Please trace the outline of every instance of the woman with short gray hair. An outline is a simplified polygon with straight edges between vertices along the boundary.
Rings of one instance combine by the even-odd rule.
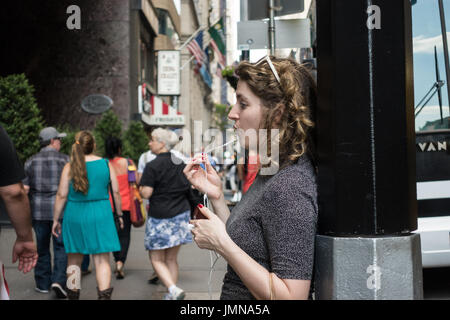
[[[190,217],[190,204],[187,196],[191,186],[183,173],[185,164],[169,151],[179,142],[176,133],[166,129],[158,128],[152,132],[149,144],[151,150],[157,157],[146,165],[140,183],[140,190],[142,197],[150,200],[150,208],[145,233],[145,246],[149,253],[150,260],[157,275],[170,292],[164,296],[164,300],[179,300],[184,299],[185,293],[182,289],[176,286],[178,275],[177,255],[182,244],[192,242],[192,237],[188,226]]]

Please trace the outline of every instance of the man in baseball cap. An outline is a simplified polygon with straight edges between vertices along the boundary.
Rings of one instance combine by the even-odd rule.
[[[53,270],[52,267],[50,249],[50,242],[52,237],[53,213],[53,208],[62,171],[65,165],[69,160],[68,156],[59,152],[61,147],[61,143],[60,139],[68,135],[65,133],[60,133],[53,127],[47,127],[40,131],[39,138],[42,149],[36,154],[26,161],[25,166],[25,171],[26,177],[23,181],[25,188],[28,192],[31,206],[33,228],[36,234],[37,246],[39,257],[34,271],[36,285],[35,290],[41,293],[48,293],[51,288],[54,291],[57,298],[66,298],[66,280],[67,257],[64,247],[62,237],[53,237]]]
[[[65,137],[68,135],[65,133],[60,133],[53,127],[47,127],[43,129],[42,129],[39,135],[39,137],[41,144],[45,144],[49,145],[51,141],[49,140],[54,139],[60,139]]]

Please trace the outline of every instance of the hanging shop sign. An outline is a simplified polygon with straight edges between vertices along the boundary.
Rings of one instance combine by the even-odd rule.
[[[164,96],[173,95],[180,95],[180,50],[162,50],[158,52],[158,95]]]

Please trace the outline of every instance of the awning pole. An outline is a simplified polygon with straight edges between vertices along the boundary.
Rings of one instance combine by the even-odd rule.
[[[191,61],[196,57],[192,55],[190,59],[179,69],[182,70],[183,70],[185,66],[191,62]]]

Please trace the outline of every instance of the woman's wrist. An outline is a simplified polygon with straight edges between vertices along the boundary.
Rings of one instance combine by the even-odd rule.
[[[219,204],[223,202],[224,204],[225,202],[225,200],[223,192],[221,192],[219,196],[220,197],[215,198],[211,197],[209,197],[211,202],[214,207]]]
[[[218,240],[218,245],[215,251],[223,257],[226,258],[233,249],[233,246],[235,246],[235,244],[231,239],[228,234],[228,233],[224,232],[226,233]]]

